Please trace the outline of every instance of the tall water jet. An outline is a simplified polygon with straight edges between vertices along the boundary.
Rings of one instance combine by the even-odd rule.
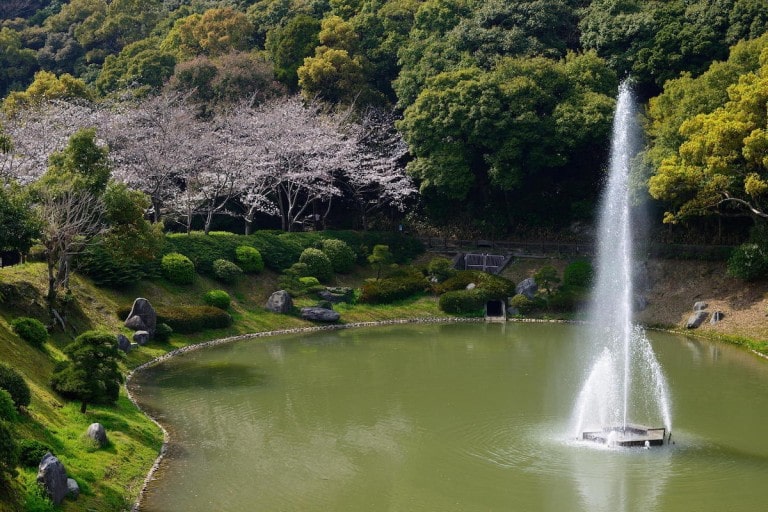
[[[637,151],[639,137],[635,104],[629,85],[625,81],[620,88],[613,125],[609,175],[601,204],[598,226],[596,277],[589,323],[589,335],[595,349],[596,359],[577,400],[573,416],[573,427],[578,437],[607,442],[623,439],[632,439],[641,443],[648,439],[638,435],[639,425],[663,426],[667,433],[672,428],[665,379],[643,329],[633,324],[632,318],[634,297],[633,286],[633,222],[630,195],[630,170]]]

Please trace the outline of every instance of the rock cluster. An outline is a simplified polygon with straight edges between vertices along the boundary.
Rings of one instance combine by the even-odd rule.
[[[79,494],[79,486],[75,480],[67,477],[67,474],[63,464],[59,459],[49,452],[42,458],[38,470],[37,481],[43,488],[46,493],[54,504],[59,505],[68,495],[75,499]]]

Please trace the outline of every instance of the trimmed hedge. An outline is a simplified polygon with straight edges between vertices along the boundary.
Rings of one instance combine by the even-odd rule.
[[[210,306],[165,306],[156,308],[158,322],[165,323],[172,328],[174,332],[186,334],[194,333],[207,329],[213,329],[224,328],[230,326],[232,322],[232,317],[226,312],[216,307]]]
[[[261,254],[257,248],[251,246],[243,245],[237,247],[235,250],[235,261],[242,270],[247,273],[261,273],[264,269],[264,262]]]
[[[210,290],[203,295],[203,300],[207,305],[215,307],[226,311],[229,307],[231,302],[231,298],[227,292],[223,290]]]
[[[566,287],[585,288],[590,286],[593,276],[593,269],[592,265],[588,260],[580,259],[581,260],[576,260],[567,265],[563,272],[563,286]]]
[[[241,236],[230,233],[212,232],[207,235],[201,232],[193,232],[189,234],[171,234],[166,236],[166,252],[176,252],[184,255],[192,261],[196,270],[203,275],[213,275],[213,262],[219,259],[233,260],[235,256],[235,251],[237,247],[244,244]]]
[[[164,323],[157,323],[154,338],[156,342],[164,343],[168,341],[174,330],[168,325]]]
[[[20,317],[13,320],[11,323],[12,330],[21,338],[35,347],[42,347],[48,337],[48,333],[46,328],[43,323],[36,319],[27,317]]]
[[[362,286],[359,301],[363,303],[376,304],[384,304],[407,298],[423,292],[429,285],[420,273],[415,272],[407,275],[401,275],[369,282],[366,283]]]
[[[214,261],[213,266],[213,275],[218,281],[230,284],[234,283],[243,275],[243,271],[239,266],[232,262],[224,259],[219,259]]]
[[[293,239],[296,237],[284,237],[268,232],[258,232],[251,236],[251,245],[258,249],[264,260],[265,265],[270,268],[277,271],[282,271],[298,261],[304,247]]]
[[[446,313],[463,315],[472,314],[482,314],[486,303],[491,298],[487,290],[476,288],[471,290],[461,290],[449,291],[442,294],[439,299],[439,308]]]
[[[451,277],[434,287],[436,293],[441,294],[451,291],[456,291],[465,290],[470,283],[474,283],[476,288],[485,290],[488,294],[488,300],[493,299],[504,299],[515,294],[515,283],[508,279],[484,272],[472,270],[459,270]]]
[[[164,277],[170,281],[177,284],[190,284],[194,281],[195,273],[195,267],[192,261],[186,256],[176,252],[167,254],[162,258],[161,267]]]

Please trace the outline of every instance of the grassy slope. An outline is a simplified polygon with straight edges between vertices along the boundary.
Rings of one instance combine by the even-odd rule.
[[[79,482],[82,494],[76,502],[65,500],[62,510],[98,510],[103,512],[129,509],[161,447],[162,435],[159,429],[133,406],[123,391],[115,407],[89,406],[86,415],[79,414],[79,404],[66,401],[52,393],[48,384],[56,360],[65,358],[60,350],[72,339],[72,334],[55,333],[42,351],[33,348],[10,332],[9,322],[16,316],[40,316],[44,311],[45,269],[42,264],[33,263],[0,269],[0,284],[12,284],[25,290],[22,300],[7,300],[0,302],[0,360],[11,365],[24,375],[32,390],[32,402],[27,412],[15,425],[19,437],[36,439],[52,447],[67,469],[69,475]],[[269,313],[263,307],[269,294],[277,288],[277,276],[269,272],[256,276],[248,276],[229,287],[200,276],[191,286],[178,286],[162,281],[141,283],[124,290],[101,289],[75,275],[71,284],[76,301],[68,318],[79,333],[96,327],[131,335],[114,313],[118,307],[128,305],[137,297],[145,297],[155,305],[202,304],[201,297],[208,289],[225,289],[233,299],[231,312],[236,321],[229,329],[213,330],[186,337],[174,336],[165,344],[152,343],[129,354],[122,363],[126,372],[144,362],[184,345],[237,334],[312,325],[298,317]],[[386,306],[337,306],[344,322],[361,322],[410,317],[446,316],[438,310],[435,298],[421,297]],[[104,424],[111,443],[105,450],[95,450],[82,438],[89,424],[95,422]],[[36,470],[23,470],[16,482],[16,502],[5,492],[0,492],[0,512],[18,510],[18,500],[25,482],[34,480]],[[336,277],[336,285],[357,286],[367,275],[359,268],[356,274]],[[312,299],[298,299],[297,306],[313,304]]]

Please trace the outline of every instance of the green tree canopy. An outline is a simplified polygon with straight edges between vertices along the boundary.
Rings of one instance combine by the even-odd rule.
[[[266,43],[267,49],[275,66],[275,74],[278,80],[287,86],[292,90],[296,90],[298,83],[297,69],[304,63],[304,59],[311,56],[319,44],[319,35],[321,24],[319,20],[307,15],[298,15],[290,20],[284,27],[279,27],[268,33]]]
[[[119,54],[107,56],[95,84],[101,94],[106,94],[113,91],[129,88],[138,89],[139,93],[159,90],[175,71],[176,59],[172,53],[158,49],[160,40],[156,38],[148,38],[125,46]]]

